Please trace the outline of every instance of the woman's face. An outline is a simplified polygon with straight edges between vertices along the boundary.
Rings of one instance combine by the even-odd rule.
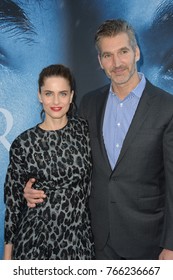
[[[69,109],[73,96],[73,92],[70,87],[68,80],[62,77],[58,76],[54,76],[46,78],[45,77],[44,84],[41,88],[41,91],[38,95],[39,99],[43,106],[43,108],[45,112],[45,117],[47,121],[50,120],[60,120],[61,122],[65,122],[67,117],[67,113]]]

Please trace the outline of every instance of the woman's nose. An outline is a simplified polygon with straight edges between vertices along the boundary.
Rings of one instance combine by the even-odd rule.
[[[54,103],[57,104],[59,103],[59,96],[55,94],[54,97]]]

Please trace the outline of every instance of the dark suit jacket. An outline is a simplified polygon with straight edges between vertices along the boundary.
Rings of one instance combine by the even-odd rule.
[[[114,249],[119,255],[128,259],[132,258],[137,259],[152,257],[159,252],[160,245],[161,247],[173,250],[173,96],[154,86],[147,80],[146,86],[131,124],[123,144],[121,152],[116,165],[112,172],[104,145],[102,129],[105,108],[110,85],[104,87],[91,92],[84,96],[81,102],[79,113],[82,117],[88,120],[90,132],[93,161],[92,190],[90,200],[90,206],[92,221],[92,227],[95,240],[96,248],[100,249],[104,247],[109,235]]]

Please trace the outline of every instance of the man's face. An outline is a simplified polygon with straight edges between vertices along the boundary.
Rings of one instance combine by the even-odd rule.
[[[113,86],[114,87],[121,85],[128,84],[133,84],[134,77],[137,71],[136,67],[136,63],[139,59],[140,55],[138,47],[136,47],[135,52],[132,48],[129,41],[128,35],[125,33],[121,33],[117,35],[110,37],[102,37],[99,41],[99,47],[100,53],[98,57],[101,66],[104,70],[107,76],[111,79]]]

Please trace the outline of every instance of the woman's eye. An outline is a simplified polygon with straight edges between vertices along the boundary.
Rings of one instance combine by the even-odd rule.
[[[60,95],[62,96],[66,96],[68,94],[65,92],[61,92]]]
[[[46,92],[45,95],[47,96],[49,96],[53,93],[49,92]]]

